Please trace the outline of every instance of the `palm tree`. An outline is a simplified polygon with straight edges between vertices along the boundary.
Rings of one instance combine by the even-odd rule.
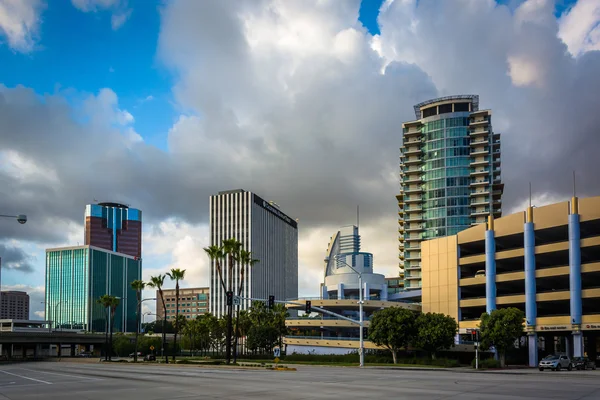
[[[113,330],[114,322],[114,318],[117,308],[120,303],[120,299],[114,296],[110,295],[102,295],[96,302],[100,304],[106,309],[107,337],[109,334],[109,342],[107,347],[106,345],[107,350],[105,352],[105,359],[110,361],[112,356]],[[110,322],[108,319],[108,313],[110,309]]]
[[[223,250],[228,259],[228,291],[233,293],[234,289],[234,284],[233,277],[235,261],[239,259],[239,255],[242,245],[243,244],[233,237],[229,239],[223,240]],[[233,305],[231,304],[227,306],[227,323],[226,346],[226,363],[230,365],[231,357],[231,349],[233,329],[232,323]]]
[[[163,353],[166,345],[166,322],[167,318],[166,305],[164,297],[162,288],[164,284],[165,276],[164,274],[158,274],[160,275],[150,277],[150,281],[147,284],[147,286],[157,289],[159,293],[159,296],[162,302],[163,310],[164,314],[163,315],[162,340],[162,348]],[[165,351],[165,363],[168,364],[168,357]]]
[[[212,245],[203,249],[209,257],[211,261],[215,263],[218,278],[222,288],[223,292],[228,292],[228,287],[225,283],[222,267],[222,261],[226,258],[226,254],[224,250],[224,246]]]
[[[176,300],[175,321],[174,344],[174,351],[172,357],[174,362],[176,357],[177,345],[177,337],[179,330],[179,282],[184,279],[186,270],[177,269],[173,268],[171,271],[166,274],[170,279],[176,281]]]
[[[240,266],[240,274],[239,285],[237,291],[237,297],[241,296],[243,285],[245,269],[247,265],[248,269],[260,261],[252,258],[252,252],[241,249],[237,256],[238,265]],[[239,303],[236,307],[236,321],[234,341],[234,354],[233,356],[234,360],[234,364],[237,360],[237,351],[239,332],[239,323],[240,317],[239,312],[240,306]]]
[[[146,285],[146,283],[141,280],[135,280],[131,283],[131,287],[136,293],[137,298],[136,319],[136,328],[135,345],[134,362],[137,362],[138,352],[138,340],[140,328],[141,307],[142,297],[142,292]]]

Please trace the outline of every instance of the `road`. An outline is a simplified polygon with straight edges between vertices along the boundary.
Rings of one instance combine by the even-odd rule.
[[[481,372],[477,373],[433,370],[418,371],[391,369],[324,367],[302,366],[295,372],[256,370],[223,369],[203,367],[145,365],[60,363],[58,362],[16,364],[0,366],[0,399],[96,399],[100,400],[206,399],[405,399],[449,399],[470,400],[529,399],[600,400],[600,371],[575,371],[547,372],[531,371],[517,374]]]

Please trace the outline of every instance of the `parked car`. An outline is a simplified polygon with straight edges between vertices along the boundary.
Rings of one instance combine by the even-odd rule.
[[[542,371],[545,369],[550,369],[554,371],[559,371],[563,368],[565,368],[572,371],[573,365],[571,361],[568,356],[564,355],[549,355],[541,360],[538,366],[540,371]]]
[[[572,360],[572,367],[578,370],[585,370],[589,368],[590,369],[595,370],[596,368],[596,363],[586,357],[574,357]]]
[[[86,351],[82,351],[84,352],[79,353],[79,357],[87,358],[91,358],[93,356],[92,352]]]
[[[129,357],[132,358],[134,357],[135,353],[136,352],[133,352],[129,354]],[[137,353],[138,357],[143,357],[142,353],[140,352]]]
[[[144,357],[144,361],[156,361],[156,356],[152,354],[148,354]]]

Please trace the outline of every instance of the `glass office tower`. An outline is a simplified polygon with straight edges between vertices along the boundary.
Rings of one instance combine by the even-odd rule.
[[[488,215],[501,217],[501,198],[503,190],[500,174],[500,134],[493,133],[490,110],[479,110],[479,97],[475,95],[462,95],[433,99],[414,106],[416,120],[403,123],[403,144],[400,150],[400,192],[397,196],[399,220],[399,250],[400,268],[405,270],[405,289],[417,289],[421,288],[421,241],[455,234],[473,225],[484,223]]]
[[[116,310],[113,331],[118,332],[135,332],[137,300],[135,291],[131,290],[131,282],[141,278],[141,260],[134,257],[86,245],[82,246],[46,249],[46,288],[45,305],[46,319],[51,321],[55,330],[82,330],[92,332],[106,332],[106,310],[97,301],[102,295],[109,294],[120,298],[121,302]]]

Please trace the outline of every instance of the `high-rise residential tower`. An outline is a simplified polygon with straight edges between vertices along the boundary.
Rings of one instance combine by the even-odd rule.
[[[273,294],[277,300],[296,299],[298,294],[298,238],[297,221],[282,212],[277,204],[263,199],[254,193],[238,189],[236,190],[224,191],[210,197],[210,245],[221,245],[223,240],[233,238],[241,242],[244,250],[251,251],[253,258],[260,261],[244,274],[244,282],[242,282],[242,297],[265,298]],[[226,309],[226,296],[219,281],[215,262],[211,262],[210,285],[210,309],[212,314],[218,317],[224,314]],[[239,267],[236,263],[233,275],[235,289],[239,287]],[[223,260],[222,267],[227,283],[228,260]],[[242,309],[249,307],[250,301],[242,301]]]
[[[140,210],[131,208],[129,206],[117,203],[99,203],[86,205],[85,220],[85,239],[84,244],[101,248],[139,258],[141,257],[142,241],[142,214]]]
[[[417,289],[421,288],[421,241],[455,234],[473,225],[485,223],[488,215],[501,217],[501,198],[503,191],[500,173],[500,134],[493,133],[490,110],[479,110],[479,97],[475,95],[459,95],[439,98],[423,102],[414,106],[416,120],[403,123],[403,144],[400,150],[400,193],[397,197],[399,220],[399,251],[400,266],[405,270],[405,289]]]

